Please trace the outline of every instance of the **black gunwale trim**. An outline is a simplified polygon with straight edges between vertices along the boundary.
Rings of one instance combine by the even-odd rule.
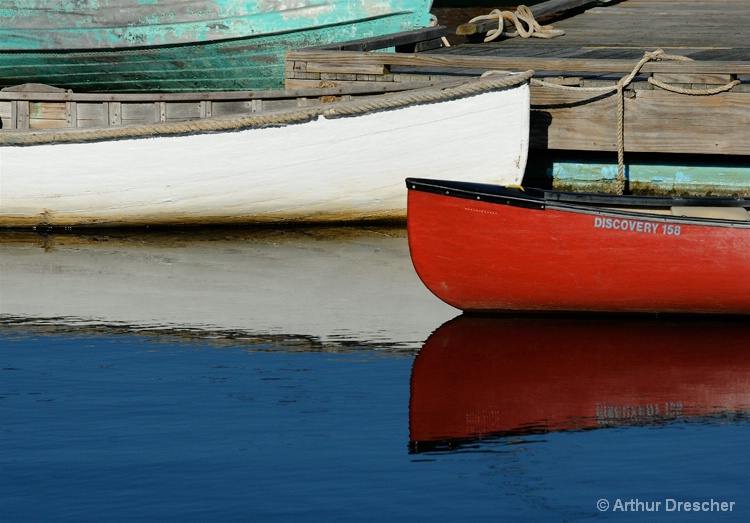
[[[543,210],[546,206],[544,198],[539,198],[537,189],[525,192],[519,188],[507,187],[496,185],[454,181],[447,181],[412,178],[406,178],[407,189],[466,199],[533,209]]]
[[[546,203],[605,206],[612,207],[657,207],[690,206],[739,207],[750,208],[750,199],[741,197],[690,197],[622,195],[568,192],[543,189],[506,187],[498,185],[470,182],[437,180],[416,178],[407,178],[406,182],[409,189],[440,194],[449,194],[461,198],[476,199],[478,195],[482,200],[498,203],[509,203],[505,200],[524,200],[533,205],[542,205]]]
[[[529,188],[511,187],[481,183],[413,178],[406,178],[406,184],[408,189],[464,199],[538,210],[553,209],[570,212],[597,215],[610,215],[619,217],[672,223],[697,224],[746,229],[750,229],[750,222],[710,218],[667,215],[647,212],[649,208],[660,209],[676,206],[702,206],[750,208],[750,199],[737,197],[691,197],[611,195],[607,194],[577,193]],[[646,209],[639,212],[633,211],[633,207]]]
[[[615,207],[619,206],[636,207],[704,206],[717,207],[750,207],[750,199],[739,197],[690,197],[668,196],[652,196],[601,194],[589,193],[579,193],[548,190],[544,190],[544,197],[548,202],[577,204],[581,205],[605,205]]]

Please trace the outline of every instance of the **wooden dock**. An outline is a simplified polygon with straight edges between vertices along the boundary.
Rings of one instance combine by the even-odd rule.
[[[746,34],[750,23],[750,4],[745,0],[552,0],[530,7],[539,23],[550,23],[565,34],[554,38],[501,37],[489,42],[483,41],[498,22],[486,21],[460,25],[456,31],[465,42],[447,47],[440,40],[449,30],[443,26],[403,33],[390,38],[364,40],[338,45],[291,51],[287,54],[287,88],[345,85],[350,83],[409,82],[478,75],[488,70],[535,70],[532,97],[531,161],[536,151],[598,155],[620,150],[635,159],[654,154],[690,159],[691,163],[730,164],[742,176],[750,176],[750,40]],[[617,84],[648,56],[634,78],[618,93]],[[396,47],[397,53],[373,52],[383,47]],[[645,54],[663,49],[663,56]],[[560,84],[576,89],[560,89]]]

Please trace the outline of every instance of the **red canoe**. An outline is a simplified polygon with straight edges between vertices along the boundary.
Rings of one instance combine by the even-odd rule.
[[[561,316],[529,315],[522,317],[493,317],[461,316],[444,324],[429,337],[413,363],[409,415],[411,447],[413,451],[437,450],[458,445],[465,439],[627,425],[658,424],[668,420],[714,416],[736,417],[750,415],[750,352],[747,345],[747,319],[726,317],[654,319],[588,316],[575,318]]]
[[[408,196],[407,223],[411,259],[421,280],[438,298],[463,311],[564,311],[750,314],[750,198],[687,198],[599,195],[504,187],[473,183],[407,179]]]

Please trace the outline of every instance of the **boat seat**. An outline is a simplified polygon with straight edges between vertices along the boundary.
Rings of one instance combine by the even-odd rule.
[[[750,221],[750,212],[742,207],[714,207],[692,206],[671,206],[671,215],[676,216],[700,218],[708,218],[729,220],[736,221]]]

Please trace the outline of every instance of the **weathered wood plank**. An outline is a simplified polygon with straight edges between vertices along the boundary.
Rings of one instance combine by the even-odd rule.
[[[704,47],[722,48],[745,47],[743,56],[747,57],[746,28],[750,22],[750,12],[746,2],[730,0],[702,0],[698,2],[669,0],[650,0],[645,2],[636,0],[622,0],[600,5],[586,5],[570,13],[575,15],[554,20],[555,28],[564,30],[566,36],[549,40],[537,39],[508,38],[492,42],[496,47],[555,48],[563,42],[569,47],[574,45],[587,46],[630,46],[637,45],[643,48],[674,47],[683,49]],[[531,6],[532,12],[539,6]]]
[[[63,128],[67,127],[67,109],[65,103],[55,103],[40,102],[36,103],[29,103],[29,129],[46,129]]]
[[[154,123],[159,121],[159,109],[157,104],[153,103],[121,103],[121,118],[123,123]]]
[[[120,93],[116,94],[104,93],[78,93],[66,91],[44,92],[24,92],[0,91],[0,101],[24,100],[49,101],[104,102],[109,101],[130,102],[144,102],[217,101],[245,100],[260,99],[291,99],[303,97],[333,96],[350,94],[354,95],[373,94],[398,91],[413,88],[410,86],[382,82],[372,85],[362,85],[356,82],[350,86],[342,86],[327,88],[313,88],[261,91],[230,91],[208,92],[172,93]],[[424,87],[432,86],[434,82],[424,81]]]
[[[4,102],[0,101],[0,129],[3,128],[3,123],[10,120],[11,116],[11,104],[15,102],[6,101]]]
[[[19,129],[29,129],[30,121],[30,102],[26,101],[18,101],[15,105],[15,116],[12,117],[15,123],[15,127]]]
[[[86,128],[93,127],[106,127],[108,120],[108,111],[106,106],[102,103],[77,102],[77,119],[78,127],[82,127]]]
[[[200,104],[200,118],[208,118],[212,117],[213,113],[212,101],[201,101]]]
[[[707,97],[694,97],[657,90],[638,91],[634,98],[625,98],[625,150],[635,152],[703,153],[707,154],[750,155],[750,143],[747,139],[746,129],[750,128],[750,107],[747,93],[723,93]],[[563,92],[541,87],[532,87],[533,117],[531,145],[536,148],[600,151],[617,151],[617,101],[615,95],[594,97],[589,93]]]
[[[185,103],[179,103],[167,104],[166,109],[166,120],[169,121],[179,120],[196,119],[200,118],[201,114],[201,107],[199,102],[189,102]]]
[[[121,102],[108,102],[109,120],[109,125],[114,126],[118,126],[122,125],[121,108]]]
[[[542,17],[576,9],[596,2],[598,0],[550,0],[531,6],[530,9],[535,17]],[[603,0],[607,2],[611,0]]]
[[[76,128],[78,125],[77,106],[77,102],[65,102],[66,108],[66,114],[67,126],[71,128]]]
[[[287,79],[285,86],[290,89],[313,89],[321,84],[320,79]],[[337,86],[361,85],[370,86],[377,82],[368,82],[356,80],[354,81],[342,81],[344,80],[335,82]]]
[[[65,103],[35,102],[29,104],[30,110],[30,118],[34,120],[67,120]]]
[[[178,95],[168,101],[132,101],[143,98],[147,100],[155,97],[145,95],[141,97],[125,96],[121,102],[116,95],[95,95],[85,94],[77,99],[69,100],[75,93],[47,92],[39,93],[42,100],[51,95],[54,101],[33,101],[12,99],[27,96],[33,97],[33,92],[4,92],[12,100],[0,101],[0,130],[15,129],[20,118],[22,125],[32,124],[34,128],[54,126],[87,128],[186,120],[212,117],[235,116],[268,110],[296,107],[300,98],[308,101],[303,104],[315,104],[323,97],[350,98],[354,95],[367,96],[446,84],[446,79],[433,81],[421,74],[416,82],[368,82],[336,81],[337,87],[319,88],[320,80],[301,82],[304,89],[286,92],[284,97],[258,98],[213,97],[209,100]],[[308,97],[292,96],[307,93]],[[156,98],[169,98],[160,95]],[[53,121],[60,123],[48,124]]]
[[[433,26],[435,27],[422,28],[383,36],[373,37],[317,46],[311,46],[304,49],[317,50],[336,50],[359,51],[364,52],[393,47],[401,47],[409,45],[415,45],[426,41],[439,39],[448,33],[446,26]]]
[[[668,84],[706,85],[725,85],[737,79],[735,75],[724,74],[722,75],[690,75],[672,74],[654,73],[653,78],[661,82]]]
[[[287,79],[286,86],[293,89],[313,89],[321,84],[321,80],[297,79]],[[385,82],[379,81],[370,82],[363,80],[336,80],[332,82],[341,87],[356,86],[360,85],[374,88]],[[413,83],[401,83],[402,86],[411,88],[426,87],[436,84],[433,82],[415,82]]]
[[[371,74],[378,75],[387,74],[387,67],[383,64],[360,64],[356,63],[350,64],[335,64],[325,63],[307,62],[306,68],[306,72],[311,73],[335,73],[358,74]]]
[[[294,50],[287,53],[288,60],[333,64],[380,64],[388,66],[398,65],[403,66],[424,67],[428,66],[493,70],[497,69],[512,70],[558,71],[574,73],[630,73],[638,61],[617,59],[612,60],[561,58],[476,56],[408,53],[364,53],[344,51],[336,52]],[[687,61],[683,62],[663,61],[653,61],[645,64],[641,71],[681,74],[750,74],[750,61]]]

